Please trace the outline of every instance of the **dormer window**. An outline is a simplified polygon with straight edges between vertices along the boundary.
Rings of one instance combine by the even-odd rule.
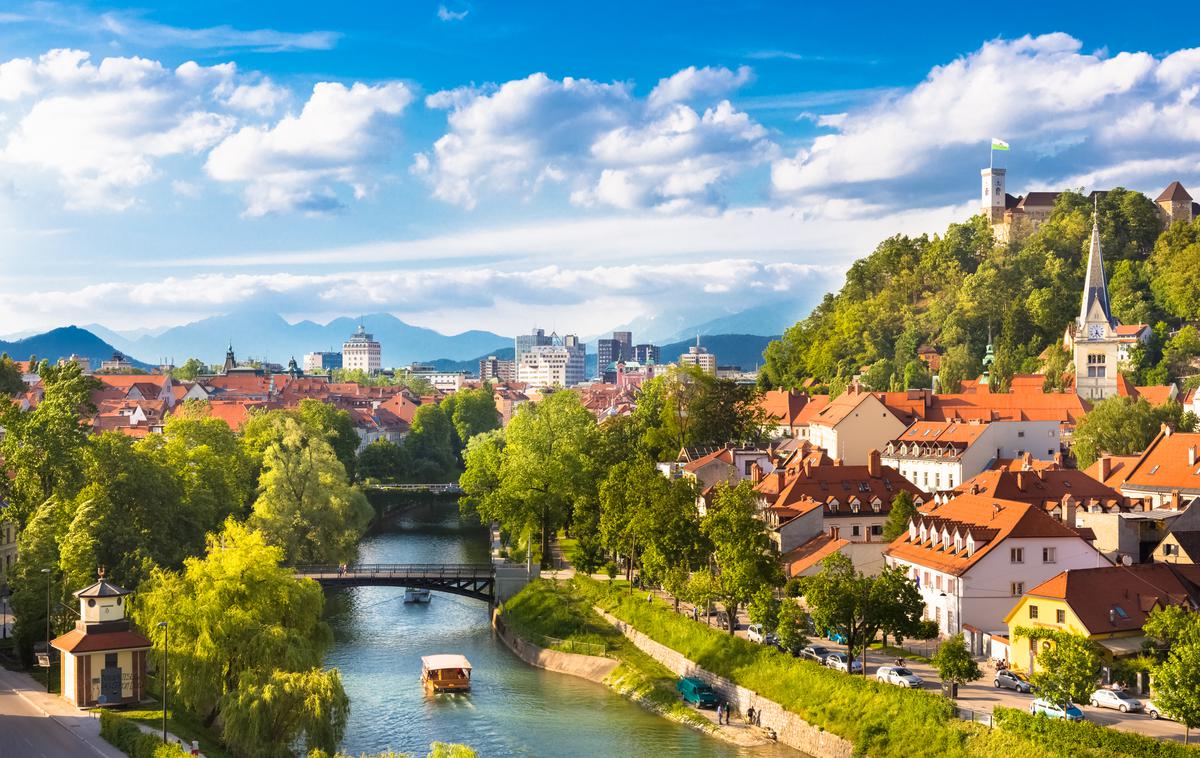
[[[872,510],[877,513],[881,511],[882,504],[879,498],[875,498],[871,503]]]
[[[917,527],[915,521],[910,520],[909,529],[909,536],[910,542],[916,542],[918,534]]]
[[[961,551],[963,546],[962,539],[960,535],[956,535],[954,541],[954,548],[955,552]]]

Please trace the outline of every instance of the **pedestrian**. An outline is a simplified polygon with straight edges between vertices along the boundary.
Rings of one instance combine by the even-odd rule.
[[[753,726],[755,715],[755,709],[751,706],[747,711],[747,723]]]
[[[756,712],[755,719],[755,726],[761,726],[761,708]]]
[[[652,591],[651,591],[647,593],[646,602],[648,603],[652,602]]]
[[[722,704],[718,702],[716,708],[716,712],[718,720],[718,725],[722,724]]]

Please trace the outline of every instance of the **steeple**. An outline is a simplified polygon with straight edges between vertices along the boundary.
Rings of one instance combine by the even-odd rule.
[[[1091,240],[1078,325],[1081,330],[1090,322],[1096,323],[1102,321],[1113,326],[1114,322],[1111,314],[1105,276],[1098,223],[1098,197],[1096,195]],[[1098,308],[1098,313],[1092,309]]]
[[[226,355],[222,373],[226,374],[232,369],[236,368],[236,361],[232,345],[230,342]]]

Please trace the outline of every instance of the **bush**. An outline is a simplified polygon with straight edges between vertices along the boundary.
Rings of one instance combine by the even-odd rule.
[[[1131,732],[1113,729],[1091,722],[1071,722],[1032,715],[1020,710],[996,707],[993,714],[994,724],[1006,732],[1020,736],[1042,748],[1044,754],[1059,756],[1091,756],[1098,758],[1195,758],[1197,750],[1175,742],[1161,740]]]
[[[185,758],[190,754],[176,744],[163,744],[160,736],[143,732],[137,725],[114,712],[103,710],[100,717],[100,731],[102,738],[132,758]]]

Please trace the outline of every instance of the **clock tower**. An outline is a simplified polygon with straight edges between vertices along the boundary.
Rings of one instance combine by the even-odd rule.
[[[1080,312],[1075,324],[1073,346],[1076,393],[1086,400],[1097,401],[1117,394],[1119,340],[1116,333],[1117,322],[1111,314],[1104,270],[1097,213],[1094,220],[1083,290]]]

